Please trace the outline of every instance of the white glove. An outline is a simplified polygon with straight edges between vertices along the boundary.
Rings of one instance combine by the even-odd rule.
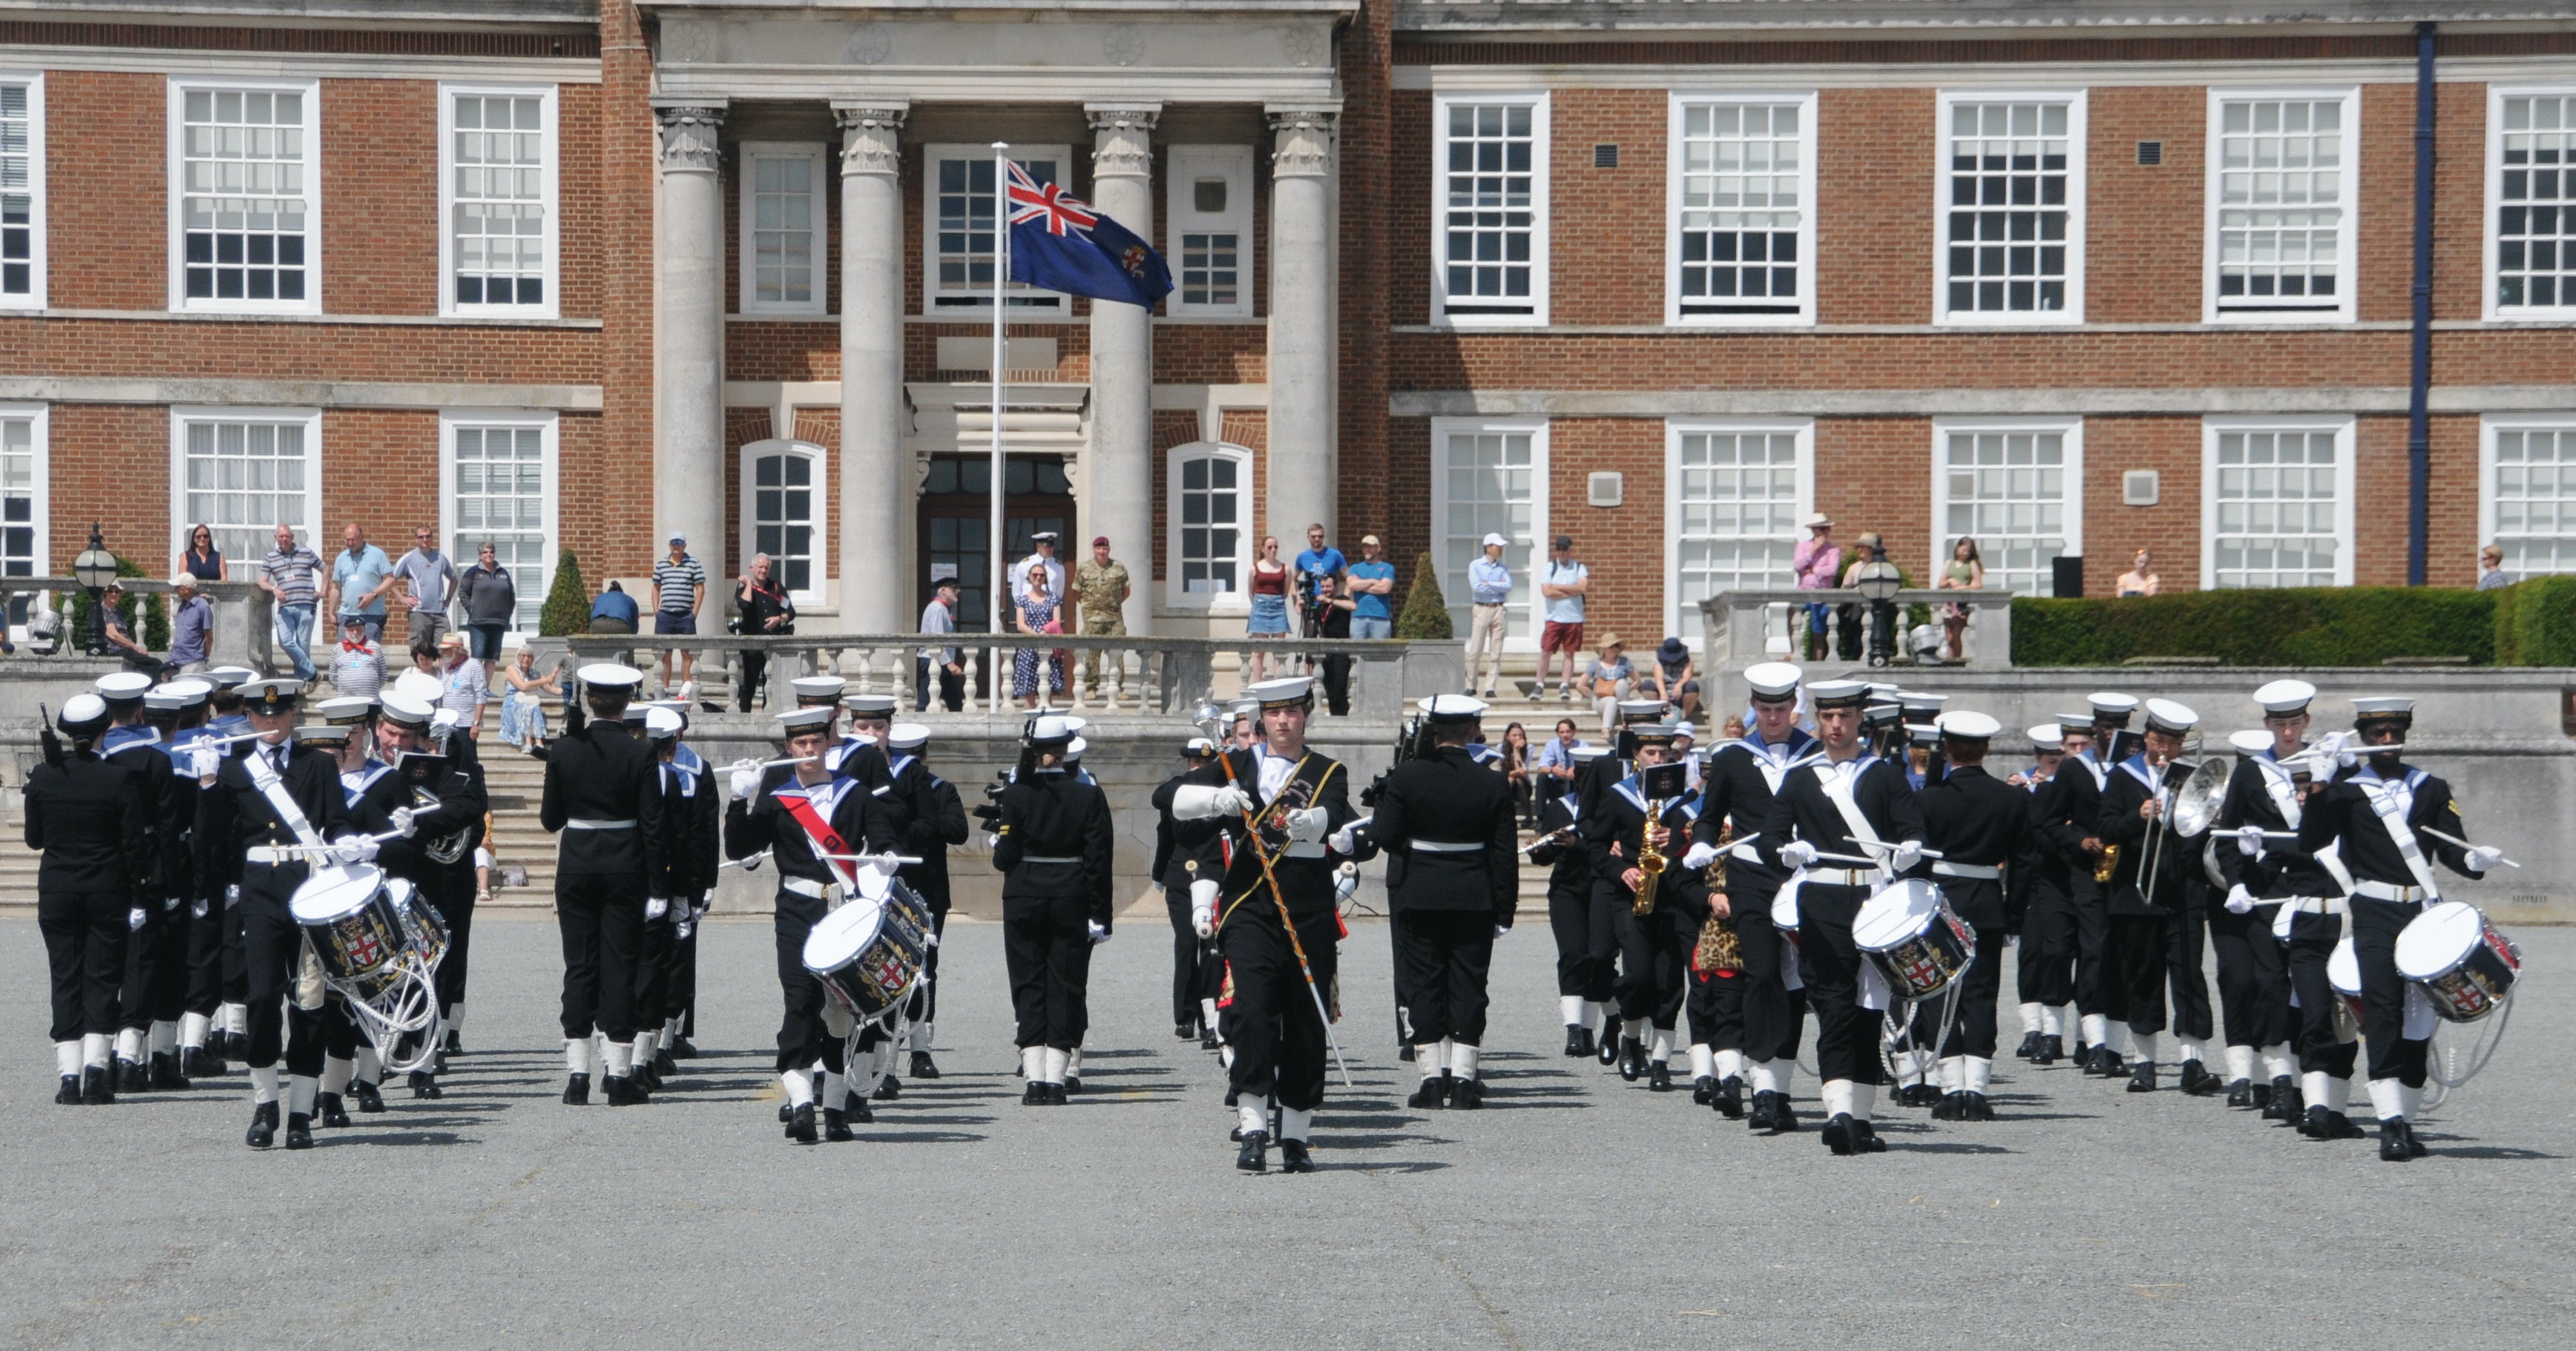
[[[1096,921],[1087,921],[1087,930],[1090,942],[1094,945],[1102,944],[1110,940],[1111,935],[1108,929]]]
[[[213,778],[217,775],[222,758],[222,748],[206,745],[199,745],[191,749],[191,775],[200,780]]]
[[[343,865],[354,865],[368,863],[377,857],[379,850],[378,842],[354,835],[345,835],[331,843],[330,853],[334,861]]]
[[[1330,825],[1328,811],[1320,806],[1289,812],[1287,818],[1289,838],[1293,841],[1311,842],[1323,840]]]
[[[865,865],[883,876],[892,876],[903,866],[895,853],[889,852],[867,856]]]
[[[1497,940],[1503,937],[1510,931],[1510,926],[1497,924],[1494,929],[1494,935]]]
[[[1214,936],[1219,884],[1213,880],[1198,880],[1191,883],[1189,889],[1191,900],[1193,928],[1199,938],[1208,939]]]
[[[667,898],[657,897],[648,897],[645,914],[648,921],[659,920],[669,911],[669,902]]]
[[[209,910],[209,904],[204,898],[200,898],[192,903],[191,912],[193,918],[202,919],[207,917]]]
[[[2241,915],[2246,914],[2253,908],[2254,902],[2248,889],[2240,882],[2231,888],[2224,903],[2225,908],[2230,914]]]
[[[1697,870],[1706,867],[1719,857],[1719,852],[1713,844],[1705,841],[1695,841],[1682,857],[1681,866],[1686,870]]]
[[[128,920],[130,930],[138,931],[145,925],[147,918],[146,908],[138,905],[133,907],[129,911]]]
[[[2500,865],[2504,857],[2500,849],[2492,846],[2474,846],[2467,850],[2465,861],[2470,871],[2484,873]]]
[[[1358,831],[1362,828],[1365,819],[1351,821],[1333,833],[1328,842],[1332,851],[1345,855],[1353,855],[1359,851]]]
[[[227,910],[239,904],[241,893],[239,884],[228,884],[225,893],[224,905]]]
[[[173,896],[165,899],[164,906],[165,913],[174,912],[181,903],[181,898]]]
[[[738,800],[747,800],[757,796],[763,772],[755,765],[748,765],[731,770],[729,781],[731,796]]]
[[[409,807],[398,807],[389,812],[392,828],[404,839],[414,838],[417,832],[416,811]]]
[[[1803,869],[1814,863],[1819,855],[1812,843],[1804,840],[1793,840],[1779,850],[1779,857],[1784,864],[1793,869]]]
[[[682,941],[687,940],[693,932],[694,926],[694,921],[686,918],[675,920],[675,938]]]
[[[1174,790],[1173,813],[1177,819],[1200,819],[1222,816],[1239,816],[1250,810],[1254,805],[1250,797],[1238,786],[1230,784],[1224,786],[1184,785]]]
[[[997,848],[1000,837],[997,833],[988,833],[984,838],[984,849],[989,852]]]
[[[1924,857],[1921,844],[1917,841],[1903,841],[1896,846],[1889,858],[1889,867],[1896,872],[1904,872],[1916,866]]]
[[[2249,858],[2261,856],[2264,846],[2263,829],[2259,823],[2247,823],[2237,831],[2237,847],[2242,855]]]

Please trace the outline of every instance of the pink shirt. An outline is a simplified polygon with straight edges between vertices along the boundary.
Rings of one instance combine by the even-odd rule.
[[[1796,576],[1798,589],[1832,589],[1838,580],[1840,555],[1838,544],[1830,539],[1811,538],[1797,543],[1793,552],[1793,571]]]

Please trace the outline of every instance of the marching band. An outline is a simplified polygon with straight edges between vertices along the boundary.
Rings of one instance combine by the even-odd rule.
[[[2412,699],[2356,696],[2353,729],[2310,739],[2314,685],[2283,678],[2253,691],[2263,722],[2211,746],[2196,710],[2110,691],[2025,733],[2032,764],[2007,772],[2002,724],[1933,695],[1767,663],[1748,668],[1744,734],[1701,756],[1662,703],[1621,703],[1614,746],[1578,750],[1579,774],[1521,845],[1511,792],[1480,751],[1486,703],[1453,694],[1426,699],[1390,770],[1355,797],[1345,765],[1307,745],[1308,678],[1258,682],[1236,709],[1205,708],[1180,770],[1155,789],[1154,880],[1173,926],[1173,1033],[1221,1056],[1241,1171],[1312,1172],[1315,1116],[1345,1059],[1338,960],[1356,865],[1384,854],[1400,1048],[1421,1074],[1411,1109],[1481,1108],[1492,953],[1515,924],[1522,856],[1544,869],[1565,1053],[1666,1093],[1686,1047],[1694,1102],[1765,1137],[1800,1132],[1794,1069],[1811,1048],[1826,1148],[1841,1157],[1884,1152],[1880,1095],[1944,1123],[1988,1123],[2006,949],[2012,946],[2023,1061],[2212,1098],[2318,1141],[2366,1137],[2351,1115],[2358,1074],[2384,1161],[2413,1159],[2439,1030],[2472,1028],[2510,1001],[2520,954],[2473,906],[2445,898],[2439,869],[2475,880],[2510,860],[2469,838],[2449,783],[2406,762]],[[63,705],[25,786],[27,844],[42,852],[37,915],[49,958],[58,1103],[99,1105],[249,1068],[252,1148],[310,1148],[315,1130],[386,1109],[378,1086],[394,1073],[429,1100],[460,1037],[488,791],[472,739],[418,686],[307,704],[300,684],[233,668],[164,683],[118,673]],[[547,753],[540,821],[560,838],[555,901],[564,957],[565,1104],[642,1105],[693,1049],[698,939],[722,867],[771,868],[781,1017],[776,1063],[787,1139],[844,1141],[911,1077],[933,1080],[939,946],[951,905],[947,852],[970,838],[961,795],[927,766],[929,732],[834,677],[803,677],[773,729],[783,755],[715,770],[687,743],[686,705],[635,702],[640,671],[603,663],[578,670],[580,713]],[[1111,799],[1081,766],[1081,719],[1038,710],[985,808],[1026,1106],[1062,1105],[1079,1086],[1093,953],[1115,925]]]

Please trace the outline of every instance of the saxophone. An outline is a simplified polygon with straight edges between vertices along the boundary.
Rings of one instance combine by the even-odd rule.
[[[1641,917],[1653,914],[1660,877],[1667,867],[1667,859],[1653,842],[1654,831],[1661,824],[1665,804],[1661,799],[1648,803],[1646,824],[1641,834],[1641,845],[1637,865],[1641,875],[1633,903],[1633,915]]]
[[[1709,973],[1732,972],[1742,969],[1739,938],[1726,919],[1716,914],[1713,907],[1698,936],[1693,959],[1694,969]],[[1706,880],[1710,892],[1722,892],[1726,884],[1726,849],[1733,839],[1730,825],[1721,829],[1718,859],[1707,868]]]

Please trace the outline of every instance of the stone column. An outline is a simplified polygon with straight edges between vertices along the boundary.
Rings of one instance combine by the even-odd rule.
[[[1274,137],[1267,362],[1269,375],[1266,534],[1300,541],[1309,522],[1323,522],[1327,540],[1336,540],[1336,488],[1333,476],[1333,396],[1336,338],[1332,325],[1331,213],[1328,186],[1333,170],[1333,133],[1337,109],[1304,107],[1269,110]]]
[[[906,520],[916,502],[914,474],[902,440],[907,420],[903,382],[904,244],[899,141],[907,104],[834,105],[841,132],[841,450],[838,488],[841,518],[838,560],[843,631],[879,633],[912,631],[919,622],[905,542]]]
[[[725,491],[723,472],[724,251],[723,193],[719,177],[719,134],[725,107],[694,104],[654,107],[659,127],[660,221],[657,229],[654,457],[655,527],[648,541],[622,540],[619,548],[658,557],[671,534],[682,535],[712,574],[722,575],[731,551],[723,535]]]
[[[1084,496],[1080,538],[1065,541],[1069,558],[1089,559],[1089,538],[1105,534],[1131,575],[1131,593],[1122,613],[1128,634],[1146,634],[1151,628],[1153,560],[1160,542],[1153,538],[1151,399],[1153,350],[1151,312],[1137,306],[1094,299],[1091,316],[1091,432],[1081,484]],[[1151,136],[1160,112],[1160,104],[1086,104],[1095,134],[1093,204],[1129,229],[1150,239],[1154,218]]]

